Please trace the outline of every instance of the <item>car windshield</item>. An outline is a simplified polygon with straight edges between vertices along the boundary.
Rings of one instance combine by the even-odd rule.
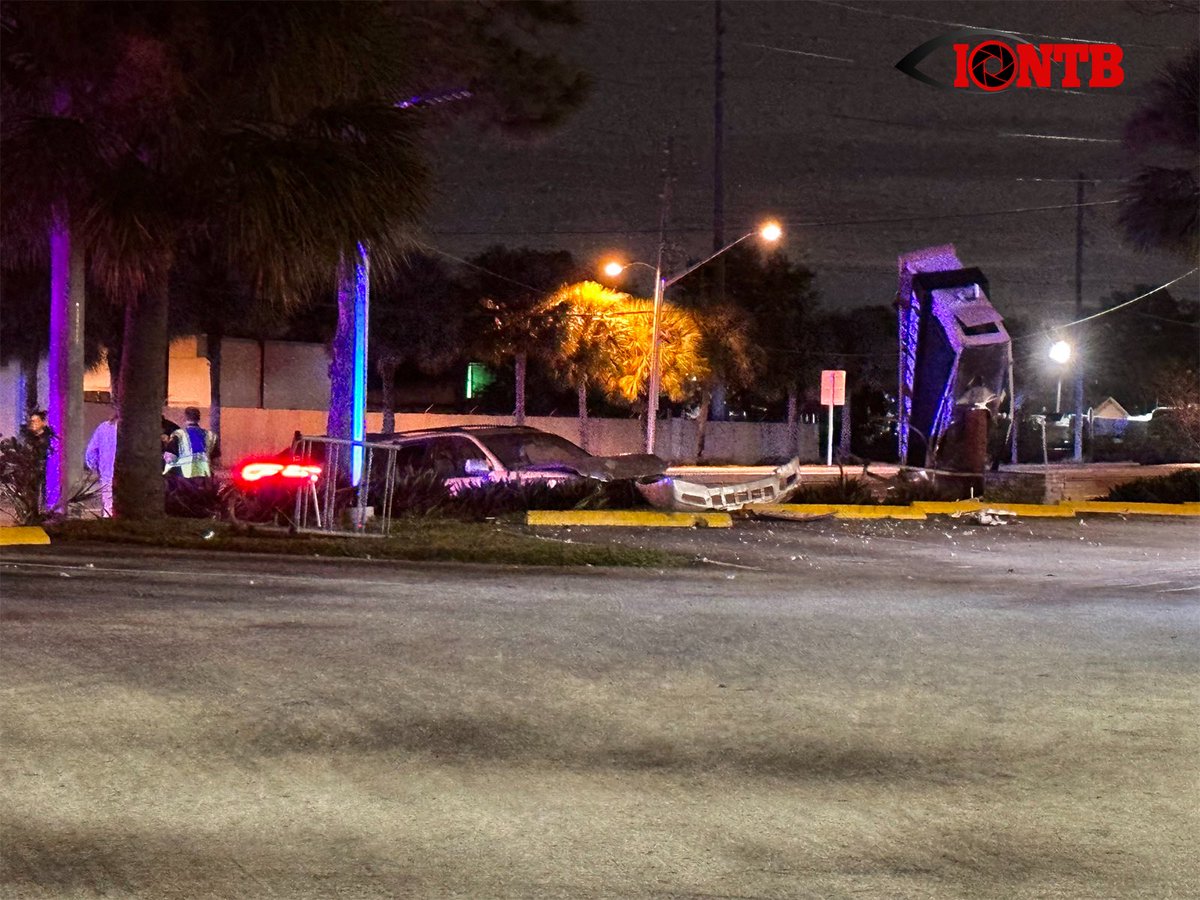
[[[528,466],[552,465],[561,464],[572,467],[591,458],[590,454],[564,438],[552,434],[535,432],[530,434],[516,433],[503,433],[489,436],[481,440],[506,469],[517,469]]]

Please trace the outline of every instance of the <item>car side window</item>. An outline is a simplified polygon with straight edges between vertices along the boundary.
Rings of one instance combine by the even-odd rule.
[[[425,467],[426,446],[424,442],[415,442],[403,446],[396,451],[396,468],[397,472],[418,471]]]
[[[434,460],[437,471],[444,477],[463,477],[467,475],[465,462],[469,459],[487,459],[481,450],[469,439],[457,436],[440,439],[431,444],[431,456]]]

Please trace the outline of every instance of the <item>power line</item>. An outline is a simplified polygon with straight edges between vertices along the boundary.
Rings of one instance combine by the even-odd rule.
[[[999,132],[998,136],[1004,138],[1033,139],[1096,143],[1118,144],[1122,142],[1118,139],[1107,139],[1072,136],[1026,133],[1017,133]]]
[[[734,41],[734,43],[744,46],[768,50],[781,53],[825,60],[856,64],[856,60],[848,58],[816,53],[769,45],[744,41]]]
[[[1060,330],[1084,323],[1112,313],[1142,300],[1158,292],[1166,289],[1180,281],[1200,271],[1200,267],[1196,267],[1166,283],[1152,289],[1138,296],[1109,308],[1085,317],[1059,325],[1054,326],[1055,330]],[[1012,338],[1013,342],[1031,337],[1042,335],[1044,332],[1038,331]]]
[[[885,12],[879,10],[859,8],[836,0],[812,0],[814,2],[863,14],[873,15],[898,20],[905,20],[940,25],[953,28],[969,28],[990,33],[1021,35],[1058,41],[1089,44],[1113,42],[1043,34],[1034,32],[1003,28],[992,28],[964,23],[933,19],[897,13]],[[1187,48],[1170,45],[1147,45],[1135,44],[1122,41],[1121,46],[1129,48],[1165,50],[1182,50]]]
[[[914,214],[889,218],[804,221],[786,221],[787,226],[795,228],[809,228],[854,225],[894,224],[915,221],[935,221],[949,219],[966,219],[1061,210],[1076,209],[1080,204],[1064,204],[954,213],[932,214]],[[464,236],[522,235],[529,236],[560,235],[569,236],[639,234],[656,234],[659,228],[642,228],[614,227],[609,228],[537,230],[478,230],[434,231],[435,235],[455,237]],[[672,234],[694,233],[710,230],[711,225],[679,226],[667,230]],[[1119,199],[1084,202],[1083,207],[1119,204],[1127,201]]]
[[[1080,324],[1103,316],[1121,309],[1148,297],[1175,284],[1200,270],[1200,267],[1196,267],[1182,275],[1139,296],[1094,314],[1064,324],[1057,327],[1065,328]]]
[[[1040,206],[981,211],[924,215],[918,214],[891,218],[802,222],[786,222],[791,227],[801,228],[824,227],[839,225],[889,224],[913,221],[932,221],[949,219],[978,218],[1001,215],[1020,214],[1047,211],[1075,209],[1086,207],[1125,203],[1123,198],[1107,200]]]

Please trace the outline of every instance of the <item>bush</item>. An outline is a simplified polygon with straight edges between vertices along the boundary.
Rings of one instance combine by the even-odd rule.
[[[1104,497],[1096,499],[1121,502],[1138,502],[1171,503],[1200,502],[1200,469],[1185,469],[1165,476],[1142,478],[1114,486]]]
[[[887,488],[887,500],[889,504],[908,505],[915,502],[948,502],[963,499],[970,495],[972,485],[979,481],[978,476],[964,474],[958,477],[932,474],[919,470],[900,469],[894,482]]]
[[[47,514],[43,507],[45,486],[46,454],[29,442],[15,437],[0,440],[0,495],[11,509],[18,523],[24,525],[35,525],[44,521]]]
[[[477,521],[534,509],[562,510],[627,508],[644,505],[644,501],[631,481],[602,483],[583,479],[566,479],[552,487],[544,482],[505,481],[488,483],[451,493],[437,473],[429,471],[409,472],[397,476],[392,495],[392,517],[438,516]]]
[[[1153,464],[1200,461],[1200,437],[1197,433],[1198,410],[1192,408],[1162,409],[1156,411],[1147,426],[1145,441],[1138,449],[1136,460],[1145,464]]]
[[[15,437],[0,440],[0,499],[11,511],[19,525],[40,525],[55,515],[45,507],[46,469],[47,456],[55,452],[56,443],[52,435],[45,450],[27,440]],[[86,473],[83,480],[77,484],[67,502],[68,508],[76,508],[92,499],[97,492],[95,477]]]
[[[809,504],[829,504],[878,505],[879,501],[874,495],[866,481],[862,478],[847,476],[843,468],[836,481],[804,485],[788,499],[788,503]]]

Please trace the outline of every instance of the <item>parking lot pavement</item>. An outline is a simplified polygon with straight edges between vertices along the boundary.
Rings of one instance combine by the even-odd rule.
[[[732,530],[663,530],[563,528],[544,533],[552,539],[595,542],[617,541],[636,546],[664,548],[694,556],[714,565],[785,574],[820,573],[822,578],[849,582],[880,577],[972,581],[984,577],[1013,574],[1069,575],[1073,583],[1100,583],[1132,577],[1158,578],[1160,574],[1200,573],[1200,520],[1192,518],[1138,519],[1115,516],[1095,516],[1060,519],[1014,519],[993,527],[973,523],[969,517],[932,516],[924,521],[819,519],[807,522],[738,521]]]
[[[720,530],[621,532],[619,539],[671,547],[714,561],[689,570],[559,570],[25,547],[0,550],[0,740],[0,883],[5,897],[214,897],[1045,898],[1182,897],[1195,896],[1200,570],[1192,521],[1045,520],[988,528],[953,521],[757,523]],[[552,539],[612,540],[617,532],[569,530]]]

